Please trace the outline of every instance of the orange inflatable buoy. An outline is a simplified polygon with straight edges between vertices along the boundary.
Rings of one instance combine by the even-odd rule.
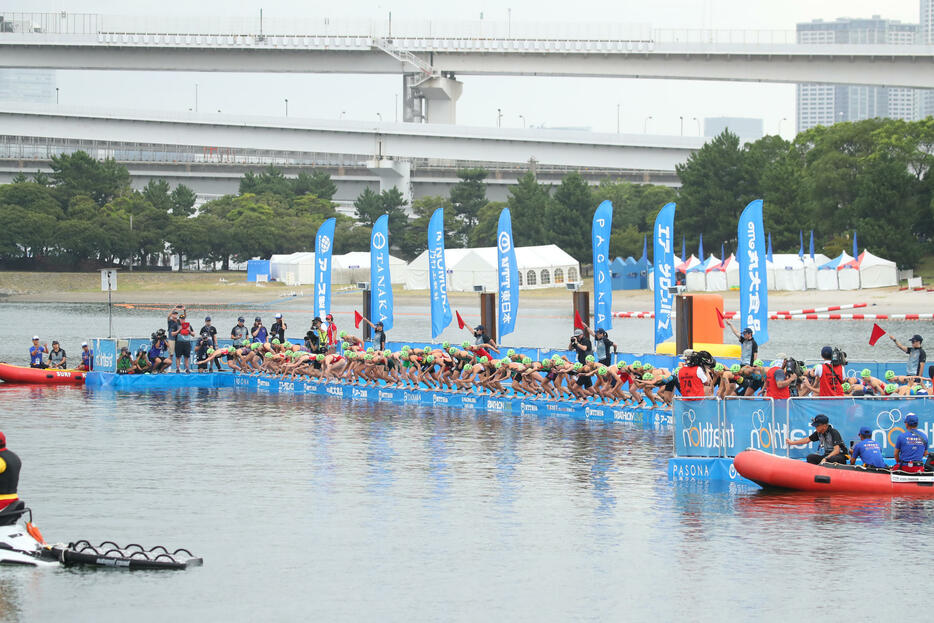
[[[44,538],[40,531],[35,525],[30,522],[27,522],[26,526],[28,534],[34,538],[37,542],[44,546],[46,545]]]

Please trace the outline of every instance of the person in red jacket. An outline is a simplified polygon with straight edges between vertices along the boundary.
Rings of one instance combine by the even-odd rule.
[[[689,349],[684,352],[684,356],[686,365],[678,370],[678,383],[682,396],[686,399],[704,398],[707,394],[707,389],[710,379],[705,369],[706,363],[713,360],[705,350],[697,353]]]
[[[797,381],[797,375],[787,373],[787,363],[785,355],[779,355],[773,365],[764,369],[765,383],[765,396],[776,399],[786,399],[790,397],[790,391],[789,387]]]

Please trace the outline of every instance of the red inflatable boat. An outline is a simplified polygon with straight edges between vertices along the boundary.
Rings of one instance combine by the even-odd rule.
[[[10,383],[31,384],[76,384],[85,382],[85,372],[80,370],[62,369],[43,369],[12,365],[0,362],[0,380]]]
[[[857,466],[833,464],[814,465],[802,460],[779,457],[757,450],[745,450],[734,458],[734,467],[739,474],[765,488],[820,492],[934,496],[934,473],[909,474],[901,472],[890,473],[886,471],[867,469]]]

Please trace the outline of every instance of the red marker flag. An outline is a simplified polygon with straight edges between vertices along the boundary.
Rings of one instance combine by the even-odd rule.
[[[575,329],[585,330],[586,326],[582,319],[577,310],[575,310],[575,314],[574,325]]]
[[[458,328],[460,329],[464,329],[466,325],[466,324],[460,315],[458,311],[455,310],[456,318],[458,324]]]
[[[869,340],[869,345],[874,346],[879,339],[883,336],[886,335],[886,331],[882,329],[879,325],[874,323],[872,330],[871,336]]]
[[[724,316],[719,307],[715,307],[716,314],[718,323],[720,328],[723,329],[725,328],[724,320]]]
[[[355,328],[359,328],[361,323],[363,319],[363,317],[358,311],[354,310],[354,320]]]

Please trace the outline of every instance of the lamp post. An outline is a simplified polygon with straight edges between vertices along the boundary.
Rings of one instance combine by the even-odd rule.
[[[284,99],[285,109],[285,117],[288,117],[288,99],[286,98]]]
[[[696,121],[698,132],[698,137],[702,136],[702,133],[700,121],[698,117],[693,117],[692,120]]]
[[[56,96],[56,105],[60,104],[59,103],[59,87],[57,87],[55,88]]]
[[[643,134],[647,133],[647,124],[649,120],[653,120],[655,118],[651,115],[645,117],[643,125]]]
[[[684,124],[684,118],[683,116],[679,116],[680,124],[680,134],[683,138],[684,132],[683,126]]]
[[[382,117],[380,112],[377,112],[376,114],[380,123],[382,123]]]
[[[501,108],[497,108],[497,127],[501,129],[501,125],[502,115]]]
[[[619,134],[620,132],[620,112],[621,106],[618,102],[616,106],[617,118],[617,124],[616,133]]]
[[[342,120],[346,114],[346,111],[341,111],[339,117],[340,120]]]
[[[781,136],[782,132],[782,124],[783,122],[788,120],[788,119],[784,117],[779,120],[778,127],[778,135]]]
[[[524,130],[526,127],[526,120],[524,116],[524,115],[519,114],[518,117],[522,120],[523,128]]]

